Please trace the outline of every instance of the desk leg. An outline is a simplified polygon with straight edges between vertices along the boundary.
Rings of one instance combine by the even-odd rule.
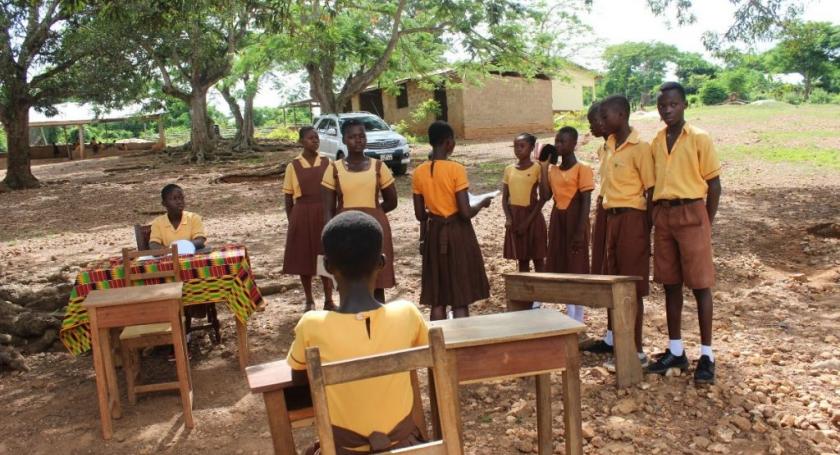
[[[118,380],[114,364],[113,354],[113,350],[111,342],[111,331],[108,329],[99,329],[99,333],[101,346],[101,350],[106,379],[108,387],[108,404],[111,415],[115,420],[121,418],[121,410],[118,386]]]
[[[636,305],[636,298],[635,283],[618,283],[613,285],[613,307],[612,311],[613,319],[613,333],[615,334],[614,351],[616,368],[617,386],[621,388],[630,386],[640,382],[642,378],[641,365],[637,356],[634,338]]]
[[[550,373],[535,376],[537,412],[538,448],[538,453],[542,455],[549,455],[553,453],[553,444],[551,402],[551,380]]]
[[[110,408],[109,403],[110,403],[108,383],[102,352],[101,333],[106,331],[99,331],[95,311],[89,312],[90,318],[92,354],[95,372],[95,377],[102,432],[103,439],[108,440],[113,436]]]
[[[263,395],[269,422],[269,427],[272,439],[275,455],[292,455],[297,454],[296,450],[290,421],[286,404],[283,390],[278,390],[264,393]]]
[[[242,373],[248,365],[249,361],[248,339],[247,326],[241,322],[238,318],[234,318],[236,322],[239,366]]]
[[[180,394],[184,417],[185,427],[189,429],[194,428],[194,420],[192,412],[193,404],[193,393],[190,368],[186,345],[186,341],[182,323],[182,313],[178,310],[174,310],[171,321],[174,352]]]
[[[565,353],[568,364],[562,373],[563,385],[563,395],[565,434],[565,454],[570,455],[582,455],[581,402],[579,373],[580,363],[577,336],[567,336]]]

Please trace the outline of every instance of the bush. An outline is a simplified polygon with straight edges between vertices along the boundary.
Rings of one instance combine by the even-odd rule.
[[[1,127],[0,130],[0,153],[6,153],[7,149],[7,143],[5,133]]]
[[[802,94],[796,91],[786,91],[782,97],[782,101],[786,102],[793,105],[798,105],[804,102],[804,98]]]
[[[687,102],[689,106],[699,106],[701,103],[700,96],[696,94],[692,94],[687,96]]]
[[[587,110],[573,111],[564,112],[554,115],[554,130],[556,131],[565,126],[570,126],[576,128],[581,135],[588,131],[589,125],[587,117]]]
[[[282,126],[273,130],[264,136],[266,139],[275,140],[285,140],[293,142],[298,142],[298,132],[291,128]]]
[[[719,104],[727,100],[728,96],[726,86],[721,82],[717,80],[710,80],[703,84],[700,89],[699,94],[700,98],[704,105],[712,105]]]
[[[808,102],[812,104],[828,104],[832,102],[832,95],[823,89],[821,88],[814,88],[811,92]]]

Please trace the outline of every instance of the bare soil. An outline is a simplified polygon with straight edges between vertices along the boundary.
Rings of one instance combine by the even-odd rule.
[[[840,208],[840,179],[835,171],[748,159],[724,162],[724,193],[713,233],[718,282],[714,291],[717,386],[696,389],[689,375],[667,377],[649,376],[639,386],[617,392],[614,377],[602,367],[605,356],[583,355],[582,381],[585,453],[840,453],[840,254],[840,241],[835,234]],[[284,357],[304,302],[297,278],[280,274],[286,226],[279,180],[227,184],[213,183],[219,175],[288,162],[296,150],[267,153],[247,161],[196,167],[173,163],[156,154],[37,165],[33,172],[45,185],[39,189],[0,194],[4,215],[0,220],[0,285],[41,289],[74,280],[77,269],[133,245],[132,224],[146,222],[161,211],[158,192],[165,183],[177,182],[186,189],[189,210],[203,214],[211,243],[241,242],[247,245],[261,286],[280,286],[284,291],[267,297],[268,308],[249,323],[252,364]],[[142,396],[136,406],[124,405],[124,417],[114,422],[115,438],[107,443],[101,439],[91,356],[73,357],[57,345],[53,351],[26,357],[31,372],[0,373],[0,453],[205,453],[267,453],[272,448],[262,398],[251,394],[237,366],[233,321],[226,308],[220,308],[224,343],[215,347],[203,336],[192,346],[196,429],[185,431],[176,394]],[[461,387],[461,401],[467,454],[535,453],[536,434],[533,383],[528,378]],[[419,300],[420,261],[408,177],[397,178],[400,206],[389,215],[394,233],[398,287],[387,297]],[[514,264],[501,258],[504,233],[499,202],[474,220],[491,281],[492,298],[472,306],[474,314],[504,311],[502,272],[515,270]],[[455,158],[468,165],[474,192],[497,188],[504,165],[513,160],[510,141],[461,144]],[[661,286],[654,285],[646,304],[645,345],[649,354],[662,351],[668,342]],[[699,337],[692,295],[687,291],[683,322],[688,355],[694,361],[699,354]],[[562,406],[557,375],[554,387],[556,453],[563,453]],[[748,144],[753,135],[735,123],[718,134],[716,140]],[[587,310],[589,336],[598,337],[605,331],[605,313]],[[151,374],[165,376],[175,372],[170,363],[157,358],[145,360]],[[657,125],[652,119],[637,122],[645,137],[651,137]],[[296,430],[299,448],[313,441],[313,431]],[[581,158],[594,161],[593,141],[582,147]],[[426,155],[428,148],[415,148],[415,158]],[[840,138],[825,139],[840,149]]]

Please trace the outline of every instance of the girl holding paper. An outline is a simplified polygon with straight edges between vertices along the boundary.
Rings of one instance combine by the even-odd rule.
[[[445,319],[448,306],[457,318],[469,316],[468,304],[489,298],[489,283],[486,275],[482,254],[470,219],[491,204],[492,195],[486,195],[471,204],[468,192],[469,184],[464,166],[449,159],[455,148],[454,131],[447,122],[437,121],[431,124],[428,131],[429,141],[433,149],[430,160],[416,167],[412,181],[415,216],[420,223],[420,249],[422,257],[422,283],[420,303],[431,307],[431,320]]]

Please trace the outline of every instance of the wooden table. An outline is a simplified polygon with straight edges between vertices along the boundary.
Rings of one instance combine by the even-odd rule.
[[[523,310],[530,307],[530,301],[572,304],[598,308],[607,308],[612,318],[617,383],[617,387],[622,388],[639,383],[642,379],[642,369],[638,358],[634,338],[636,305],[636,293],[635,282],[643,278],[635,276],[590,275],[544,273],[529,273],[518,272],[504,274],[506,293],[509,311]]]
[[[192,390],[188,363],[186,357],[185,336],[183,332],[182,319],[183,315],[181,300],[183,282],[175,282],[151,286],[118,288],[92,291],[83,305],[90,318],[92,349],[103,438],[107,440],[113,436],[111,418],[121,418],[121,410],[116,372],[113,361],[110,330],[132,325],[163,323],[171,323],[177,372],[181,383],[180,391],[184,412],[185,426],[191,429],[194,425],[192,414]]]
[[[540,454],[553,454],[551,423],[551,401],[550,372],[563,369],[563,390],[566,454],[582,454],[580,403],[579,358],[577,335],[586,327],[556,311],[548,310],[529,311],[479,316],[462,319],[431,322],[432,326],[443,327],[447,350],[450,351],[457,368],[457,382],[464,384],[493,379],[535,376],[537,396],[537,410]],[[307,394],[305,382],[293,382],[291,370],[284,360],[248,367],[246,371],[252,393],[263,393],[275,454],[297,454],[292,433],[293,422],[309,425],[313,415]]]

